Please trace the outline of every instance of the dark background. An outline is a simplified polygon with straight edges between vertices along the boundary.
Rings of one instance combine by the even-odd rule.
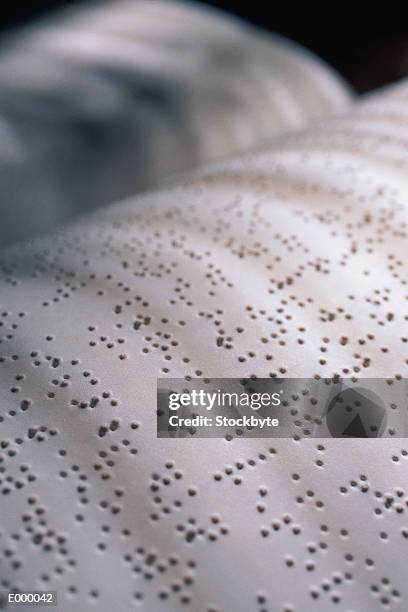
[[[394,81],[408,74],[408,17],[398,13],[397,3],[380,4],[369,3],[366,8],[360,1],[351,6],[340,3],[314,4],[309,2],[306,10],[300,3],[288,2],[271,2],[251,0],[244,1],[234,0],[210,0],[205,2],[241,16],[250,21],[268,30],[275,31],[296,41],[313,51],[333,66],[360,92],[365,92]],[[86,0],[16,0],[15,2],[3,3],[0,13],[0,36],[6,32],[61,6],[84,4]]]

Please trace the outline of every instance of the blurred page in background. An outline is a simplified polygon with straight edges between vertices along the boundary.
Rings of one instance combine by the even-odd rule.
[[[350,91],[334,71],[304,49],[281,38],[269,35],[225,14],[200,5],[174,2],[121,1],[90,4],[65,10],[2,40],[0,52],[0,247],[47,230],[76,214],[95,208],[132,193],[161,185],[178,174],[229,155],[257,148],[282,133],[303,127],[313,120],[343,111],[350,103]]]

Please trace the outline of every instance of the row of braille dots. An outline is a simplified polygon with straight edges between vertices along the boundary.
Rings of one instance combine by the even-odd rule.
[[[329,596],[332,603],[335,604],[340,604],[342,600],[340,589],[342,585],[347,585],[354,581],[353,575],[348,571],[342,572],[336,571],[332,573],[331,578],[326,578],[322,580],[319,586],[315,585],[311,587],[309,591],[310,597],[314,600],[318,600],[323,595]]]
[[[215,343],[217,347],[229,350],[234,348],[233,337],[227,334],[226,330],[223,328],[224,322],[221,316],[225,314],[223,309],[219,308],[215,308],[212,312],[211,310],[205,311],[201,310],[197,312],[197,316],[200,318],[210,322],[216,328],[216,332]],[[234,330],[239,334],[243,333],[245,331],[242,327],[238,327]]]
[[[1,495],[9,495],[14,491],[23,489],[24,487],[37,480],[37,475],[32,471],[31,466],[25,463],[19,465],[19,470],[20,474],[17,476],[13,476],[10,471],[6,466],[4,457],[0,454],[0,477]],[[3,449],[5,444],[9,445],[9,441],[2,441],[1,446]],[[13,449],[9,449],[9,453],[14,453]],[[15,453],[7,456],[12,457],[16,456]]]
[[[35,440],[38,442],[44,442],[48,437],[53,437],[58,435],[58,430],[52,428],[48,428],[44,424],[36,427],[29,427],[25,438],[17,437],[14,441],[14,447],[10,447],[11,441],[7,440],[3,440],[0,444],[0,448],[4,450],[8,449],[7,453],[9,457],[13,457],[17,455],[19,451],[17,447],[23,446],[27,440]]]
[[[195,517],[190,517],[183,523],[178,523],[176,526],[176,531],[182,534],[185,542],[190,544],[195,541],[205,539],[211,542],[216,542],[221,537],[228,535],[230,529],[228,525],[222,522],[219,514],[213,513],[210,517],[210,527],[206,527],[199,525]]]
[[[153,350],[157,350],[163,352],[163,359],[168,362],[172,360],[171,349],[176,347],[180,344],[171,333],[158,330],[152,335],[148,335],[144,337],[144,341],[149,346],[143,346],[140,351],[144,354],[148,354]],[[133,322],[131,327],[135,331],[139,331],[142,325],[147,327],[151,325],[152,317],[144,314],[139,314]],[[114,312],[118,315],[122,314],[123,306],[118,303],[114,308]],[[162,318],[161,322],[164,326],[170,323],[169,318]],[[184,326],[186,324],[184,320],[179,320],[176,325]],[[168,367],[163,367],[162,372],[166,374],[170,371]],[[119,359],[126,359],[127,355],[123,353],[119,355]],[[142,306],[149,307],[148,301],[142,301]],[[132,305],[130,301],[126,301],[126,306]],[[96,327],[92,326],[88,329],[94,331]],[[137,296],[136,300],[142,300],[141,296]],[[107,344],[111,347],[112,343]],[[183,361],[189,361],[187,358]],[[107,337],[103,336],[101,339]]]
[[[59,477],[64,480],[71,477],[72,473],[77,475],[76,491],[78,495],[78,502],[84,509],[91,503],[87,493],[89,487],[87,483],[88,477],[86,473],[80,471],[79,465],[74,464],[69,471],[63,469],[59,471]],[[122,505],[118,502],[124,495],[124,490],[120,487],[117,486],[113,492],[113,501],[111,501],[104,499],[100,501],[98,505],[101,510],[107,510],[109,509],[112,515],[116,515],[120,513],[122,509]],[[77,512],[73,517],[77,523],[81,524],[87,522],[86,514],[83,512]],[[107,547],[105,542],[100,541],[96,543],[96,549],[100,552],[106,551]],[[59,452],[60,457],[64,457],[68,454],[63,448]],[[106,533],[106,528],[102,530]]]
[[[6,332],[0,336],[0,344],[8,345],[15,337],[15,332],[20,326],[16,323],[8,322],[8,324],[3,320],[0,319],[0,331]],[[9,316],[10,313],[6,312],[2,312],[0,316],[5,317]],[[27,313],[20,313],[19,316],[24,317]],[[4,358],[2,360],[4,363]],[[5,328],[4,330],[1,328]]]
[[[157,509],[151,513],[150,517],[152,521],[157,521],[166,516],[170,515],[174,510],[182,508],[184,506],[182,499],[178,498],[174,500],[170,503],[166,503],[164,496],[164,488],[171,488],[174,483],[183,479],[183,472],[175,468],[175,465],[173,461],[168,461],[165,463],[166,473],[163,475],[155,471],[151,476],[151,480],[149,488],[152,495],[152,500]],[[192,498],[196,496],[198,492],[196,487],[191,486],[187,488],[187,495]]]
[[[83,510],[75,513],[73,517],[76,523],[80,524],[85,522],[86,518],[84,512],[85,508],[89,506],[90,502],[88,495],[89,486],[87,473],[76,464],[73,464],[68,468],[58,470],[57,477],[64,482],[73,478],[75,481],[75,490],[77,494],[78,506],[83,509]],[[65,461],[68,453],[65,449],[59,449],[58,456]]]
[[[375,515],[380,516],[387,512],[394,512],[398,514],[403,514],[408,506],[408,500],[404,488],[396,487],[393,493],[383,493],[378,490],[372,491],[374,506],[373,511]],[[350,492],[357,491],[364,494],[369,493],[372,489],[365,474],[361,474],[358,481],[354,479],[349,481],[349,486],[341,485],[339,491],[342,495],[346,495]],[[379,534],[380,540],[387,540],[389,536],[386,531],[382,530]],[[408,538],[408,529],[405,527],[401,527],[401,534],[404,538]]]
[[[94,464],[93,468],[96,472],[100,472],[100,476],[102,480],[108,480],[110,477],[110,473],[116,463],[115,457],[122,453],[125,449],[130,456],[136,456],[139,452],[138,448],[132,445],[129,438],[123,438],[120,443],[114,443],[110,445],[108,450],[104,449],[99,451],[98,456],[103,463],[99,461]],[[112,419],[109,423],[99,426],[97,433],[98,437],[104,439],[113,436],[116,438],[116,432],[120,432],[122,429],[120,423],[117,419]],[[130,429],[134,431],[138,430],[140,426],[139,422],[132,422],[130,425]]]
[[[275,448],[270,448],[265,452],[257,454],[257,458],[250,458],[245,461],[240,460],[236,462],[234,467],[230,465],[225,466],[224,473],[219,471],[214,473],[213,477],[216,482],[222,481],[224,476],[232,477],[234,485],[241,485],[243,481],[242,472],[247,468],[253,468],[260,464],[264,463],[268,458],[268,456],[274,456],[277,452]]]
[[[268,538],[271,534],[280,532],[282,528],[290,529],[291,533],[295,536],[301,535],[302,531],[302,527],[297,523],[293,523],[292,517],[288,514],[284,514],[279,518],[275,518],[267,525],[263,525],[260,530],[260,535],[264,538]],[[265,512],[266,508],[266,504],[263,501],[257,504],[258,512]],[[325,551],[328,547],[327,543],[320,541],[317,547]],[[265,486],[260,489],[260,496],[263,497],[267,495],[267,490]],[[326,526],[322,526],[321,532],[326,533]]]
[[[189,486],[183,494],[169,504],[163,498],[163,493],[160,493],[163,487],[170,487],[176,481],[181,481],[183,478],[183,473],[175,468],[174,462],[170,461],[165,463],[166,471],[166,475],[162,476],[156,472],[152,474],[150,488],[153,495],[153,503],[158,507],[158,511],[153,512],[150,516],[151,520],[156,521],[165,516],[169,515],[175,510],[179,510],[187,503],[181,499],[185,496],[192,498],[198,494],[198,489],[194,486]],[[222,523],[219,515],[213,514],[210,518],[211,526],[207,528],[201,526],[197,526],[197,520],[193,517],[188,518],[185,523],[178,523],[175,530],[183,534],[186,542],[191,543],[198,537],[198,539],[206,537],[210,541],[216,541],[218,537],[226,535],[229,531],[228,526]]]
[[[319,499],[315,499],[316,496],[314,491],[311,489],[307,489],[303,495],[297,495],[295,500],[298,505],[302,505],[306,502],[313,503],[314,507],[319,510],[323,510],[325,506],[324,502]],[[292,473],[292,480],[295,482],[300,482],[301,478],[298,473]]]
[[[33,359],[32,364],[37,367],[43,364],[48,363],[50,367],[56,369],[61,365],[62,359],[58,357],[47,355],[42,359],[38,351],[32,351],[29,356]],[[58,378],[54,378],[49,382],[53,387],[66,388],[69,384],[70,378],[71,378],[69,374],[64,374]],[[20,401],[20,408],[22,411],[26,411],[32,406],[33,402],[31,398],[26,398]],[[10,390],[11,393],[16,394],[22,392],[22,387],[19,385],[14,385]],[[15,376],[16,383],[20,383],[26,379],[25,375],[20,373]],[[53,399],[56,395],[54,391],[48,391],[46,395],[48,399]],[[10,416],[16,416],[16,411],[12,410],[8,412]]]
[[[128,564],[132,572],[140,576],[145,580],[149,582],[154,581],[157,577],[161,576],[160,582],[170,572],[173,577],[168,576],[168,584],[165,586],[160,586],[156,593],[159,600],[164,601],[170,600],[174,597],[177,597],[180,604],[187,605],[192,604],[192,597],[191,590],[196,580],[195,574],[196,566],[196,562],[191,559],[186,562],[184,569],[180,568],[181,561],[177,555],[171,555],[167,558],[161,556],[155,551],[147,551],[142,547],[138,547],[135,552],[137,557],[133,554],[124,554],[124,562]],[[140,602],[144,600],[145,596],[141,590],[134,593],[134,600]]]
[[[99,473],[101,480],[110,480],[112,470],[115,466],[116,462],[115,456],[116,458],[123,449],[127,449],[129,454],[132,456],[138,455],[138,449],[133,446],[128,438],[122,439],[121,444],[111,444],[108,449],[98,451],[98,459],[93,465],[93,470]],[[139,429],[139,424],[137,423],[131,423],[131,429]]]
[[[20,451],[19,448],[29,441],[34,439],[38,442],[42,442],[46,440],[48,435],[52,437],[57,435],[58,431],[54,429],[49,429],[44,425],[41,426],[28,428],[27,433],[25,437],[18,437],[13,441],[3,439],[0,444],[0,448],[3,452],[0,456],[0,486],[2,486],[1,493],[4,495],[8,495],[15,491],[20,490],[29,484],[37,480],[37,475],[32,471],[30,466],[26,464],[19,465],[20,476],[16,477],[9,473],[6,463],[5,456],[12,460],[17,457]]]
[[[54,568],[53,573],[55,577],[62,575],[76,567],[77,563],[69,554],[68,540],[66,534],[62,532],[57,532],[49,526],[47,516],[47,507],[39,505],[39,499],[35,496],[31,496],[27,499],[28,509],[22,514],[21,521],[24,526],[24,530],[29,536],[32,543],[37,549],[48,555],[53,551],[57,557],[57,564]],[[50,583],[52,579],[51,575],[47,573],[43,573],[38,577],[45,585]],[[21,539],[20,534],[14,534],[16,539]]]
[[[381,577],[376,583],[372,583],[370,587],[370,591],[374,597],[379,599],[379,601],[385,609],[389,608],[393,604],[399,603],[401,599],[401,595],[399,590],[394,587],[391,581],[388,577]]]
[[[88,399],[82,399],[82,400],[75,398],[70,399],[70,405],[75,406],[82,410],[88,409],[93,409],[97,407],[102,400],[109,400],[110,407],[117,407],[119,404],[119,400],[112,398],[112,395],[110,391],[104,391],[99,395],[93,395]],[[88,382],[93,385],[98,383],[97,379],[92,379]],[[90,376],[90,372],[86,371],[82,375],[87,378]]]
[[[65,300],[70,298],[74,296],[77,291],[86,287],[87,287],[87,283],[85,282],[78,283],[77,285],[66,282],[63,287],[57,287],[55,290],[55,294],[53,298],[42,301],[42,306],[46,308],[50,307],[53,304],[58,304],[62,298]]]

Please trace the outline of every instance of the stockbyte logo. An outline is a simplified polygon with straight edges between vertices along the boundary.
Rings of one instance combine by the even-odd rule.
[[[159,379],[157,387],[157,436],[167,438],[198,438],[219,437],[230,439],[237,437],[324,438],[364,438],[407,437],[407,409],[408,385],[406,380],[374,379],[262,379],[218,379]]]
[[[354,388],[347,388],[335,394],[333,398],[329,402],[326,414],[326,423],[332,437],[359,438],[371,438],[382,437],[385,430],[387,421],[385,404],[381,398],[375,393],[369,389],[359,386]]]

